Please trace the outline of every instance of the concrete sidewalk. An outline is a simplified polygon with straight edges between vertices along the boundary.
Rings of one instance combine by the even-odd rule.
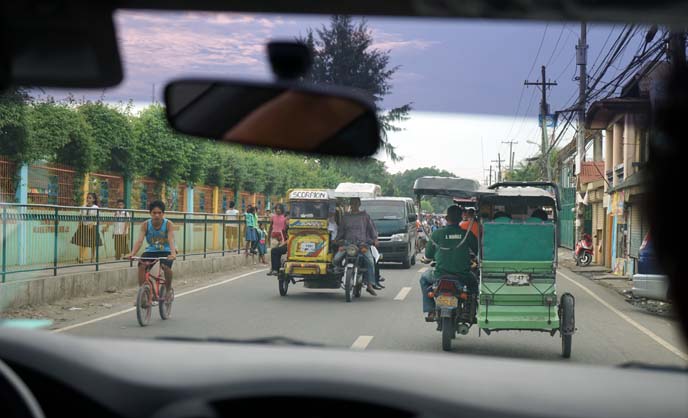
[[[138,286],[138,274],[136,265],[130,267],[128,262],[99,265],[99,271],[95,271],[95,266],[77,266],[58,270],[58,275],[53,277],[53,271],[26,273],[16,273],[21,276],[0,284],[0,310],[11,308],[18,308],[28,305],[36,306],[50,303],[69,298],[93,296]],[[252,256],[246,257],[242,254],[221,254],[187,256],[185,261],[180,255],[175,262],[173,269],[175,280],[220,272],[232,271],[239,268],[258,264],[258,256]],[[266,257],[269,264],[269,252]]]

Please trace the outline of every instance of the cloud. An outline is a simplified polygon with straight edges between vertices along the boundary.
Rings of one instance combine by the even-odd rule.
[[[402,35],[398,33],[389,33],[374,29],[372,29],[372,34],[374,41],[371,47],[375,49],[398,51],[399,50],[424,50],[440,43],[439,42],[420,39],[404,39]]]

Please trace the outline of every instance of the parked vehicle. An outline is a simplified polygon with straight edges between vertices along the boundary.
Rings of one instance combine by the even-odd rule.
[[[649,232],[645,237],[639,251],[638,268],[638,273],[633,276],[633,285],[632,292],[633,296],[662,301],[668,301],[668,289],[669,279],[660,269],[652,243],[651,235]]]
[[[585,232],[581,240],[579,240],[575,247],[574,254],[576,265],[581,266],[588,266],[592,262],[594,253],[593,248],[593,243],[591,235]]]
[[[361,209],[366,211],[370,216],[378,232],[379,250],[382,255],[382,262],[401,262],[404,268],[409,268],[417,262],[415,258],[418,233],[416,221],[418,217],[413,199],[400,197],[381,197],[374,199],[362,199]]]

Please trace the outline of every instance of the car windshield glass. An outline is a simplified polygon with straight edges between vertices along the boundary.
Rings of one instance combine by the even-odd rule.
[[[404,214],[405,202],[385,202],[381,201],[373,202],[370,201],[366,202],[362,203],[361,209],[366,211],[373,220],[398,220],[404,218]]]
[[[643,178],[658,137],[653,113],[667,96],[667,73],[680,51],[673,28],[620,22],[602,23],[202,12],[118,10],[114,20],[126,78],[108,90],[12,87],[0,96],[1,316],[5,319],[46,319],[66,334],[128,339],[162,337],[225,341],[293,341],[370,350],[436,352],[608,366],[631,362],[685,366],[688,355],[668,293],[668,281],[656,258],[657,242],[642,246],[650,231]],[[384,145],[371,157],[350,159],[194,137],[173,130],[167,122],[164,93],[167,82],[183,78],[275,81],[265,47],[270,40],[300,40],[310,48],[313,64],[302,82],[353,89],[372,97]],[[560,207],[552,210],[550,201],[492,202],[462,195],[416,196],[413,183],[421,177],[457,177],[485,188],[500,182],[554,182],[560,195]],[[357,269],[358,283],[376,283],[375,294],[346,292],[346,278],[337,264],[340,239],[375,244],[360,252],[370,269]],[[344,216],[357,205],[346,198],[329,203],[340,183],[378,184],[382,198],[361,203],[367,216]],[[170,266],[177,299],[138,300],[137,294]],[[428,291],[441,275],[461,275],[471,281],[463,295]],[[164,258],[148,276],[136,277],[139,257]],[[479,219],[466,234],[455,226],[466,216],[461,207],[473,207]],[[418,211],[421,228],[406,228],[411,207]],[[287,131],[269,139],[286,142]],[[384,198],[412,198],[410,203]]]

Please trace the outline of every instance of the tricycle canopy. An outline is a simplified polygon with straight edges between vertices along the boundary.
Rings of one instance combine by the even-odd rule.
[[[334,192],[335,197],[340,198],[376,198],[381,196],[381,188],[379,185],[370,183],[340,183],[337,187]]]
[[[476,180],[464,178],[452,177],[424,176],[417,179],[414,184],[414,192],[418,197],[425,196],[445,196],[454,198],[465,199],[487,195],[495,194],[495,191],[486,189]]]

